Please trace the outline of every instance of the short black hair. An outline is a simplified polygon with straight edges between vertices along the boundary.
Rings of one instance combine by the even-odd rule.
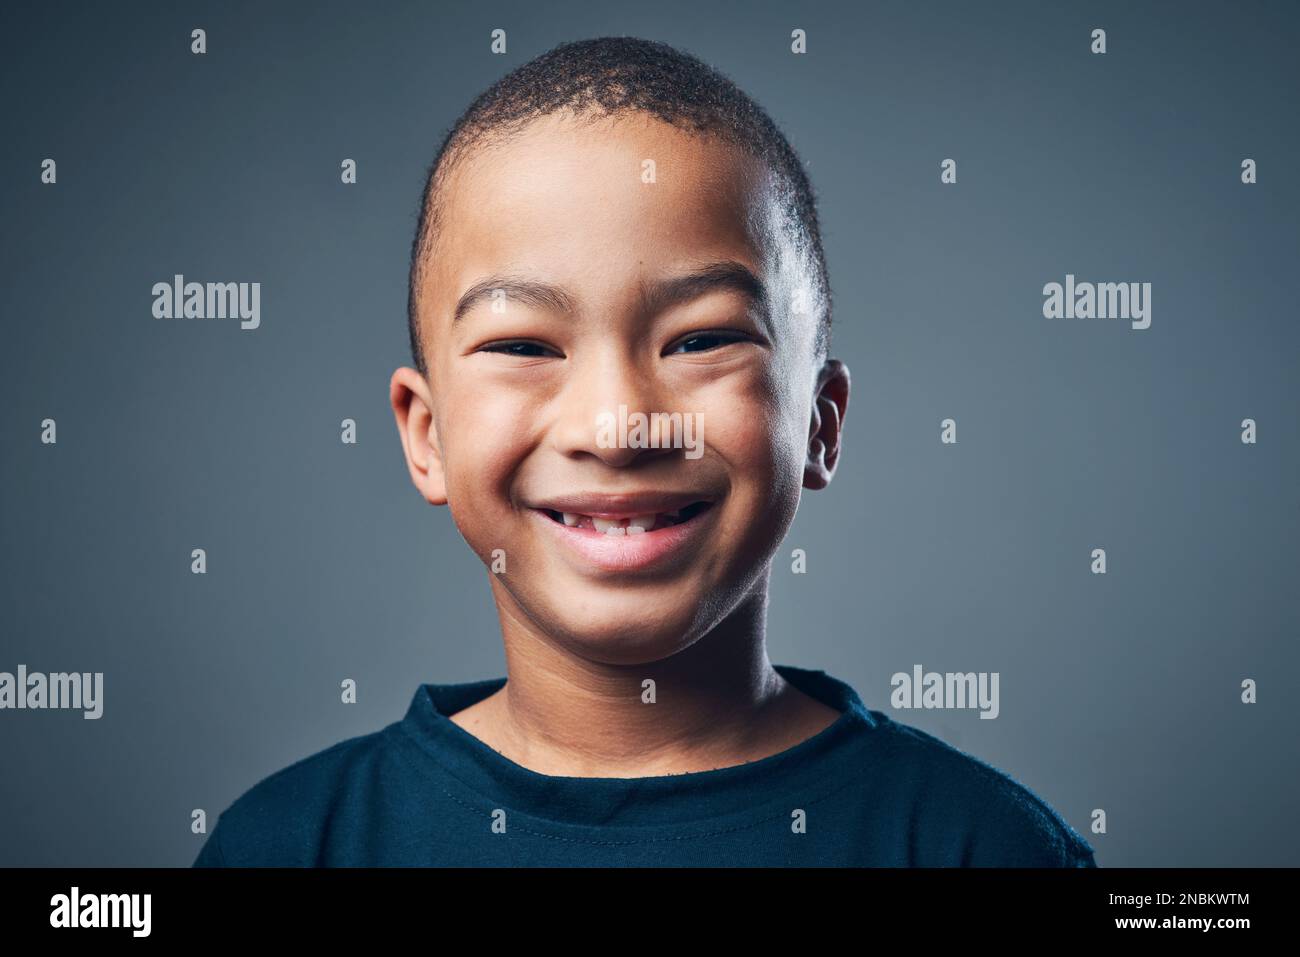
[[[517,131],[536,119],[557,112],[620,114],[637,110],[692,132],[717,134],[766,162],[779,179],[783,211],[814,268],[815,294],[812,300],[819,312],[815,353],[822,359],[830,346],[831,298],[813,188],[794,149],[766,112],[731,80],[696,57],[660,42],[631,37],[604,37],[564,43],[513,70],[477,97],[448,131],[427,173],[412,251],[408,287],[408,328],[412,358],[421,374],[427,376],[420,331],[417,299],[427,261],[432,252],[442,204],[438,193],[451,168],[482,138]]]

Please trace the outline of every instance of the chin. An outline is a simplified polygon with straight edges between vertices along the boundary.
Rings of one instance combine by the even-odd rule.
[[[648,664],[672,656],[687,647],[695,640],[698,623],[694,614],[646,618],[644,606],[638,614],[629,614],[623,602],[616,608],[587,607],[580,618],[554,620],[552,636],[574,653],[585,659],[611,665],[627,665]]]

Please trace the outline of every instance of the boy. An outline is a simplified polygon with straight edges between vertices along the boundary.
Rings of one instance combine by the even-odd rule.
[[[663,45],[624,37],[565,44],[514,71],[477,99],[452,130],[431,169],[411,261],[409,330],[415,367],[393,373],[390,396],[412,482],[429,503],[449,506],[461,535],[486,565],[504,640],[508,678],[420,687],[403,720],[308,757],[258,783],[222,814],[195,865],[962,865],[1095,866],[1090,846],[1033,793],[979,760],[865,706],[850,686],[822,672],[769,663],[763,627],[770,563],[794,517],[802,488],[823,489],[836,468],[849,392],[848,369],[827,355],[831,303],[811,188],[792,149],[759,106],[703,63]]]

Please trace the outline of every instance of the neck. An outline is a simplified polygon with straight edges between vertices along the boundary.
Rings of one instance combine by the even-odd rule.
[[[586,660],[548,638],[509,601],[498,599],[507,663],[507,684],[482,704],[479,714],[456,721],[515,763],[544,774],[584,777],[629,777],[709,770],[756,760],[791,746],[830,723],[837,713],[797,691],[776,672],[766,655],[765,629],[766,582],[716,627],[683,651],[648,664],[616,665]],[[647,702],[646,679],[654,681],[654,703]]]

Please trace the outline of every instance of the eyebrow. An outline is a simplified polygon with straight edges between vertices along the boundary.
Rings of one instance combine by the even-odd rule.
[[[675,305],[687,302],[714,291],[732,291],[746,299],[760,314],[760,320],[766,324],[769,316],[770,299],[765,283],[750,269],[739,262],[727,260],[708,264],[690,273],[663,281],[643,290],[643,299],[646,308],[652,315]]]
[[[770,298],[764,283],[750,268],[736,261],[729,260],[706,264],[688,273],[642,287],[643,306],[651,315],[675,305],[688,302],[713,291],[732,291],[744,297],[760,314],[760,320],[766,324],[770,314]],[[453,314],[453,325],[458,322],[479,303],[491,299],[496,290],[502,290],[507,299],[554,312],[571,313],[576,311],[576,297],[560,286],[519,277],[492,276],[475,283],[459,298]]]
[[[479,303],[491,300],[497,290],[503,291],[507,299],[517,301],[530,306],[557,312],[575,312],[575,300],[561,287],[532,280],[502,276],[492,276],[475,283],[459,298],[453,316],[453,325],[458,322]]]

